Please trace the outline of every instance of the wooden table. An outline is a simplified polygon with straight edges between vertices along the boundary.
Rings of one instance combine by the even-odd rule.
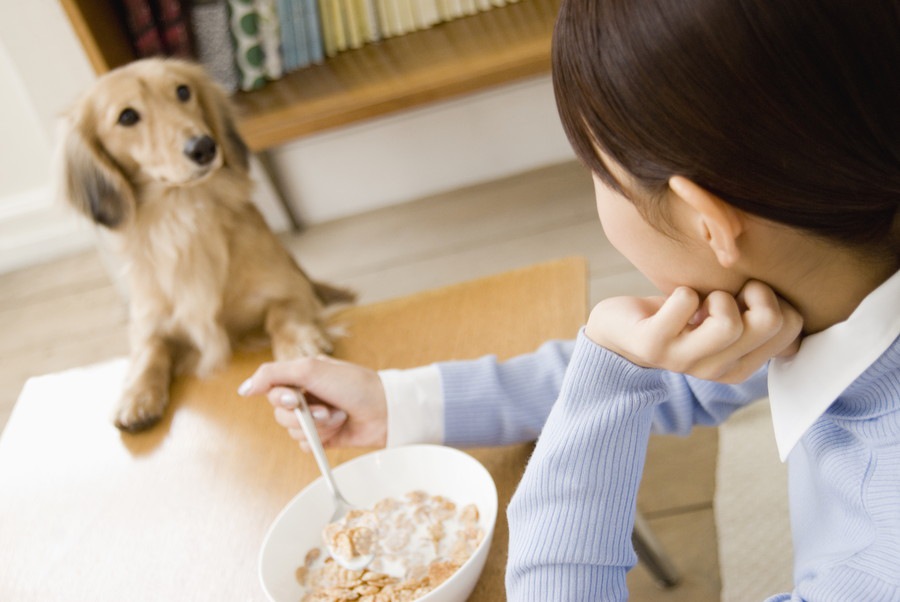
[[[237,354],[227,371],[207,380],[182,378],[173,386],[173,402],[166,419],[151,432],[135,435],[122,434],[113,427],[109,416],[124,378],[125,359],[29,380],[0,439],[0,600],[30,601],[264,600],[257,573],[257,557],[266,530],[282,507],[319,473],[311,456],[301,452],[272,418],[270,405],[264,400],[237,397],[236,388],[268,355]],[[336,356],[376,368],[410,367],[445,359],[462,359],[493,353],[503,359],[532,350],[549,338],[572,338],[586,317],[586,263],[580,258],[569,258],[372,305],[355,307],[336,316],[334,321],[347,325],[348,336],[337,343]],[[499,490],[501,512],[486,568],[471,601],[501,602],[508,533],[504,510],[523,470],[532,446],[521,445],[469,451],[491,471]],[[336,465],[365,450],[331,450],[328,457]]]

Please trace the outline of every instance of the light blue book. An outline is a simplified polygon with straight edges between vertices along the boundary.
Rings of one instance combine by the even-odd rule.
[[[296,41],[293,28],[291,0],[278,0],[278,15],[281,31],[281,48],[284,71],[289,72],[298,68]]]
[[[307,28],[307,38],[310,62],[317,64],[323,62],[325,55],[322,34],[322,24],[319,13],[319,5],[318,0],[301,0],[305,8],[304,15]]]
[[[297,43],[298,67],[301,68],[308,66],[311,62],[311,58],[309,50],[309,38],[306,11],[305,6],[306,0],[290,0],[292,7],[293,23],[294,35]]]

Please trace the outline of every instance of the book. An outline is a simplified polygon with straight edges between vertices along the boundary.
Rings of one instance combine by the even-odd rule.
[[[293,17],[291,0],[277,0],[278,18],[281,30],[281,53],[283,68],[286,74],[298,68],[297,44],[293,28]]]
[[[283,76],[283,68],[281,50],[281,41],[280,22],[278,16],[277,0],[254,0],[253,6],[257,14],[260,45],[263,53],[263,69],[266,76],[269,80],[277,80]]]
[[[233,45],[231,40],[227,0],[193,0],[189,10],[189,20],[192,34],[195,57],[215,81],[230,93],[236,91],[240,85],[235,63]]]
[[[402,34],[399,19],[399,13],[398,0],[380,0],[378,6],[379,20],[383,37],[392,37]]]
[[[435,0],[437,8],[440,22],[447,21],[451,19],[447,0]]]
[[[419,0],[396,0],[399,23],[400,33],[403,34],[409,33],[416,30],[415,19],[411,2]]]
[[[150,0],[119,0],[119,10],[125,22],[130,41],[137,56],[142,58],[167,54]]]
[[[331,7],[331,3],[336,0],[317,0],[319,11],[323,49],[326,57],[334,57],[337,53],[335,28],[332,22],[333,17]]]
[[[375,6],[375,0],[355,0],[360,19],[361,31],[364,42],[369,43],[378,41],[381,38]]]
[[[306,0],[291,0],[292,16],[291,24],[296,40],[296,51],[298,59],[298,67],[305,67],[312,63],[313,57],[312,58],[310,39],[310,30],[307,13]],[[315,27],[318,28],[317,22]]]
[[[478,12],[478,8],[475,0],[461,0],[461,7],[463,14],[467,16],[476,14]]]
[[[241,90],[248,91],[260,88],[266,83],[265,59],[259,31],[259,16],[256,10],[253,0],[226,0],[229,11],[229,29],[232,38],[234,50],[233,55],[238,75],[238,85]]]
[[[348,49],[348,40],[346,28],[346,19],[342,5],[343,0],[330,0],[330,9],[332,13],[332,24],[334,28],[336,45],[339,52],[344,51]]]
[[[168,55],[188,59],[194,56],[187,14],[182,0],[155,0],[154,5],[157,24],[163,44]]]
[[[412,5],[417,30],[418,29],[426,29],[431,27],[440,21],[440,17],[438,11],[437,0],[413,0]]]
[[[463,16],[462,0],[442,0],[444,7],[444,13],[446,16],[443,20],[452,20]]]
[[[320,17],[322,24],[322,33],[325,43],[326,56],[333,57],[338,53],[347,49],[347,42],[346,33],[344,27],[344,19],[342,14],[341,5],[342,0],[319,0]]]
[[[476,0],[476,3],[480,11],[485,11],[489,10],[493,7],[492,0]]]
[[[360,22],[360,16],[356,0],[340,0],[340,11],[344,26],[344,34],[346,38],[346,48],[355,49],[361,47],[363,43],[362,30]]]
[[[318,0],[301,0],[302,17],[306,32],[307,46],[309,59],[311,63],[319,64],[323,61],[325,56],[321,30],[321,22],[319,12],[319,5]]]

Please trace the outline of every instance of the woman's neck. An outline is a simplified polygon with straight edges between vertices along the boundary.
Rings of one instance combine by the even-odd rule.
[[[765,251],[759,264],[760,274],[755,277],[766,282],[798,310],[804,319],[804,334],[813,334],[847,319],[864,298],[900,269],[900,261],[895,257],[879,257],[873,253],[866,253],[794,231],[789,233],[781,229],[780,235],[767,237]]]

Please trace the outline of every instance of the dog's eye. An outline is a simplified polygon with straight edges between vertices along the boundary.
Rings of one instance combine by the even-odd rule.
[[[185,85],[179,85],[176,90],[177,97],[183,102],[188,101],[191,97],[191,92],[189,87]]]
[[[118,118],[118,124],[128,127],[136,124],[140,120],[140,116],[134,109],[130,108],[125,108],[120,114]]]

